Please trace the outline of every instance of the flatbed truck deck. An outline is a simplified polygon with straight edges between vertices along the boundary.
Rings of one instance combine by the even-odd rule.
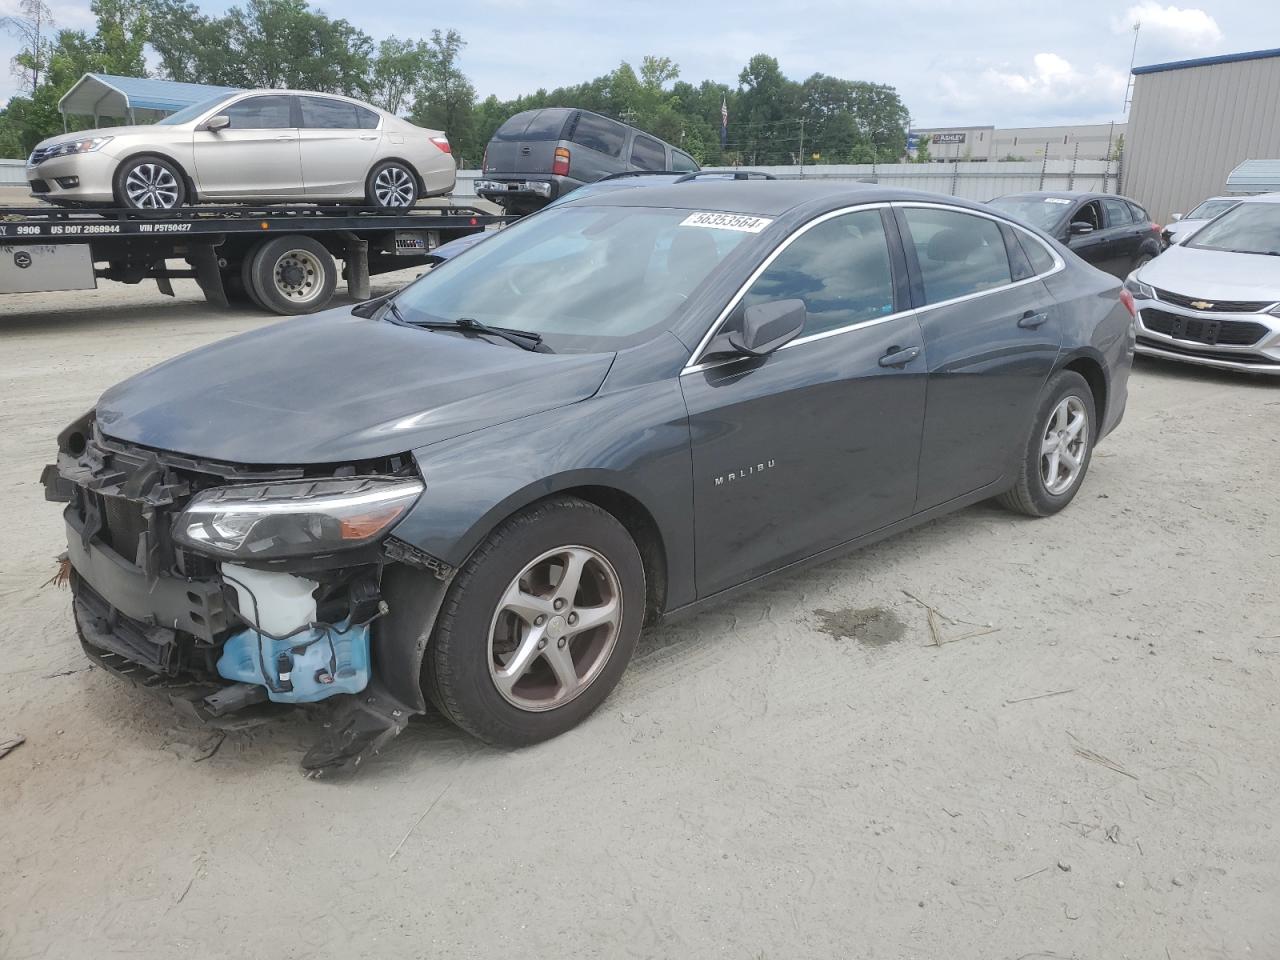
[[[355,299],[368,299],[373,275],[431,262],[430,251],[440,244],[515,220],[467,206],[423,204],[401,210],[346,206],[290,205],[206,205],[164,210],[40,206],[0,207],[0,294],[93,289],[100,278],[131,284],[153,279],[161,293],[173,296],[172,279],[194,278],[209,301],[223,307],[252,304],[280,314],[306,314],[323,308],[332,296],[340,272]]]

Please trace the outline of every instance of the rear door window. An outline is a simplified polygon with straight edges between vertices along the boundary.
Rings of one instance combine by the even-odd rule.
[[[955,210],[908,207],[902,209],[919,264],[926,302],[933,304],[997,288],[1012,283],[1012,272],[999,226],[994,220]]]
[[[655,171],[667,169],[666,152],[662,143],[649,137],[641,135],[636,135],[631,152],[631,164],[643,170]]]
[[[626,137],[626,127],[614,121],[588,113],[582,112],[569,135],[570,141],[612,157],[619,157]]]
[[[894,286],[889,249],[879,210],[864,210],[838,216],[812,227],[790,244],[765,270],[743,297],[743,306],[785,299],[803,299],[807,314],[802,336],[826,332],[894,313]]]
[[[1125,201],[1117,199],[1103,199],[1102,204],[1106,214],[1108,227],[1119,227],[1131,225],[1133,220],[1129,206]]]
[[[292,97],[287,95],[265,95],[248,98],[235,103],[223,111],[230,120],[230,129],[275,129],[292,128],[294,124],[292,117]]]
[[[356,129],[360,128],[356,105],[347,102],[326,98],[304,96],[299,98],[301,110],[301,122],[303,128],[314,129]]]

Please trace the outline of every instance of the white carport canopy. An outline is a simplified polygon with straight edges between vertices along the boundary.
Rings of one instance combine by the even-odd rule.
[[[100,126],[104,118],[131,123],[154,122],[186,107],[224,93],[234,92],[235,88],[188,83],[167,80],[125,77],[87,72],[59,101],[59,110],[64,116],[64,129],[70,116],[92,117],[94,126]]]

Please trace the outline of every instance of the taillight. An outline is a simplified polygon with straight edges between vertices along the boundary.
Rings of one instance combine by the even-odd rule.
[[[552,170],[553,175],[562,176],[568,176],[570,169],[570,151],[564,147],[557,147],[554,152],[554,156]]]
[[[432,143],[436,145],[443,153],[451,154],[451,147],[447,138],[447,137],[442,136],[440,137],[434,137],[430,138]]]
[[[1163,228],[1160,224],[1152,223],[1151,227],[1153,232],[1157,234],[1160,234]]]
[[[1137,315],[1137,311],[1134,298],[1128,290],[1122,288],[1120,292],[1120,301],[1129,313],[1132,319],[1136,319]]]

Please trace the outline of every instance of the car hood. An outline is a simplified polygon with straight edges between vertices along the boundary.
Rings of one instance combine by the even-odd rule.
[[[287,321],[215,343],[150,368],[106,391],[95,410],[102,433],[119,440],[207,459],[254,465],[336,463],[393,455],[495,424],[584,400],[598,391],[615,354],[546,355],[449,332],[435,332],[356,317],[347,308]]]
[[[1174,245],[1139,270],[1138,279],[1147,284],[1179,294],[1211,300],[1256,301],[1280,302],[1280,257],[1263,255],[1232,253]]]
[[[1184,238],[1205,224],[1207,220],[1187,220],[1185,219],[1168,224],[1165,228],[1169,233],[1171,237]]]
[[[53,136],[39,142],[35,149],[58,144],[98,137],[122,137],[128,135],[155,135],[156,129],[155,125],[134,125],[98,128]]]

